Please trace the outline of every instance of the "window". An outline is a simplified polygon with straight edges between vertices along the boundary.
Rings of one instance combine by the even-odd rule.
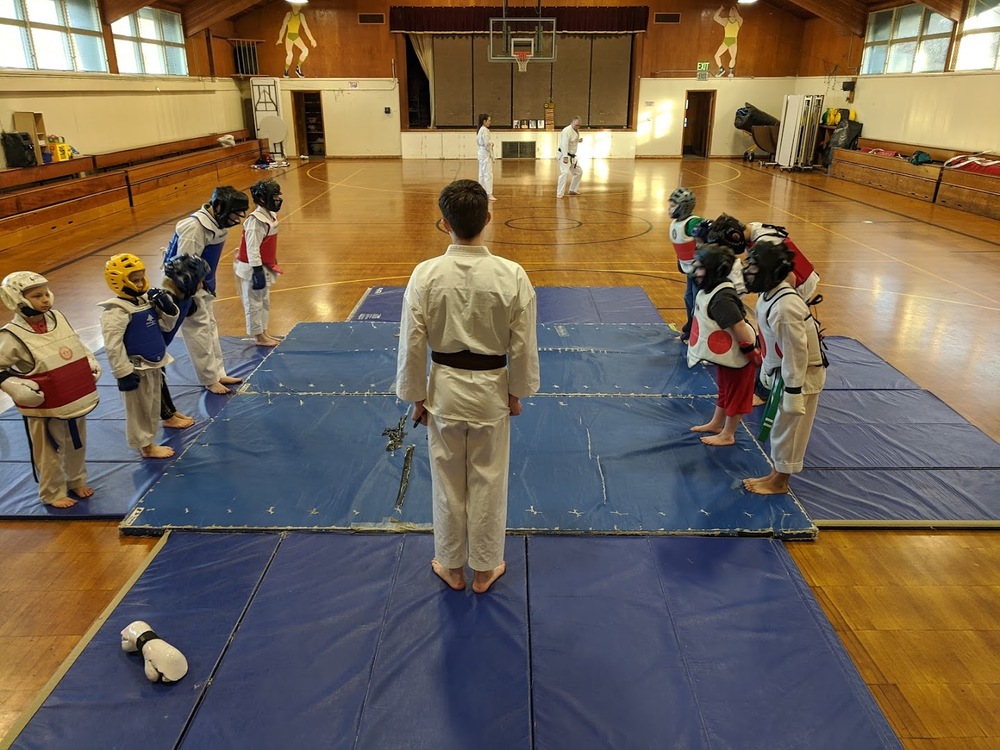
[[[916,4],[870,14],[861,69],[862,74],[941,72],[945,69],[948,51],[954,25],[951,20],[920,5]]]
[[[1000,60],[997,55],[1000,48],[1000,0],[972,0],[968,4],[967,14],[961,30],[958,45],[958,52],[955,65],[955,70],[981,70],[1000,69]]]
[[[0,0],[0,67],[26,69],[70,71],[107,72],[108,66],[96,0]]]
[[[151,8],[144,8],[131,15],[118,20],[111,25],[119,71],[124,74],[175,75],[187,75],[187,60],[180,14]]]

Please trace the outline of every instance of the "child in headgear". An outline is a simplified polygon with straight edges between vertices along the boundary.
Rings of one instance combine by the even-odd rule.
[[[45,277],[31,271],[17,271],[6,276],[0,284],[0,297],[5,305],[15,313],[12,321],[0,329],[0,389],[10,396],[24,417],[29,437],[32,462],[39,485],[39,497],[43,504],[58,508],[68,508],[93,495],[93,489],[88,486],[85,462],[86,430],[85,415],[95,408],[99,400],[96,382],[101,376],[101,368],[64,316],[53,308],[53,297]]]
[[[692,427],[690,431],[709,434],[700,439],[707,445],[723,446],[735,444],[735,432],[743,414],[750,413],[756,369],[761,361],[761,353],[756,342],[756,333],[746,319],[746,311],[733,283],[729,278],[736,257],[730,248],[715,244],[706,244],[696,250],[692,275],[698,290],[688,352],[688,366],[693,367],[701,361],[716,363],[719,395],[712,419],[707,423]]]
[[[693,269],[693,261],[696,248],[696,230],[703,221],[701,217],[692,214],[696,204],[696,197],[692,191],[683,187],[678,187],[669,196],[669,213],[672,219],[669,231],[669,235],[675,251],[678,269],[685,277],[684,303],[686,312],[686,321],[682,328],[681,342],[689,341],[695,295],[697,291],[690,274]]]
[[[281,340],[268,334],[267,329],[269,318],[269,288],[282,272],[277,263],[277,214],[283,203],[280,186],[274,179],[257,181],[249,190],[257,208],[245,219],[243,235],[235,261],[235,272],[240,283],[246,318],[247,334],[254,337],[258,346],[276,346]]]
[[[789,233],[785,227],[778,225],[759,222],[749,222],[746,226],[746,238],[750,249],[758,241],[766,238],[778,242],[784,242],[785,247],[793,253],[793,267],[787,280],[807,304],[814,304],[820,277],[811,263],[797,246],[789,237]]]
[[[745,234],[746,228],[744,224],[729,214],[723,213],[712,222],[705,235],[705,242],[722,246],[731,249],[734,255],[734,262],[728,278],[733,284],[738,295],[742,296],[746,294],[746,288],[743,277],[743,264],[740,256],[745,252],[747,245]]]
[[[173,329],[179,312],[170,295],[161,289],[150,289],[145,274],[145,267],[141,259],[129,252],[112,256],[105,265],[105,280],[116,296],[99,304],[103,309],[100,320],[109,363],[124,401],[126,416],[126,441],[129,448],[138,449],[143,458],[169,458],[175,454],[171,447],[153,444],[160,410],[160,395],[163,382],[161,370],[174,359],[167,353],[163,332]]]

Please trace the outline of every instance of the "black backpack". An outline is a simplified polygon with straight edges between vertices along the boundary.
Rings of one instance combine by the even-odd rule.
[[[29,167],[37,165],[36,156],[31,136],[27,133],[21,132],[3,132],[1,138],[7,166],[11,168]]]

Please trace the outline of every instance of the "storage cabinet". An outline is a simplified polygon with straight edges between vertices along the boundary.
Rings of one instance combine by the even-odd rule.
[[[297,118],[297,125],[296,129],[298,153],[302,156],[317,157],[324,157],[326,153],[326,144],[321,95],[319,92],[294,92],[293,97]]]
[[[37,164],[41,165],[52,159],[48,145],[48,138],[42,114],[34,112],[13,112],[13,129],[17,132],[26,132],[32,137],[36,155]],[[45,158],[44,154],[49,154],[48,159]]]

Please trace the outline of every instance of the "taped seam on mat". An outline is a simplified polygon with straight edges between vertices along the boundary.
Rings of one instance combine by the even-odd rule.
[[[170,535],[168,530],[150,551],[137,569],[121,587],[109,603],[98,616],[58,668],[54,674],[10,728],[5,736],[0,739],[0,746],[9,747],[25,728],[38,710],[45,702],[85,649],[90,643],[137,581],[146,570],[167,542]]]

